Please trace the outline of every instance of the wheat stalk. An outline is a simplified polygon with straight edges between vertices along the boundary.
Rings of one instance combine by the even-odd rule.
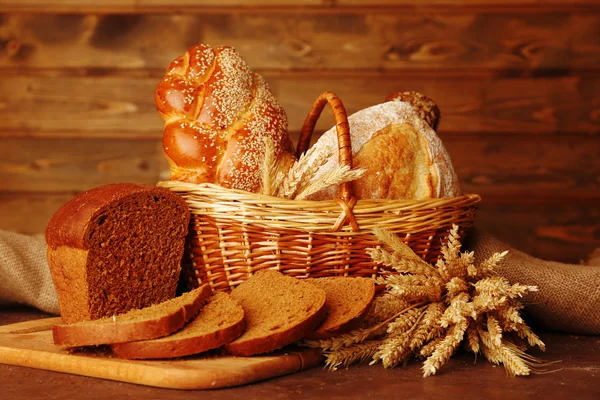
[[[470,324],[469,325],[466,332],[467,338],[468,347],[471,351],[477,355],[481,348],[481,342],[476,325],[481,324],[481,320],[475,323],[477,324]]]
[[[381,323],[369,328],[360,328],[344,334],[342,334],[332,338],[319,340],[306,340],[305,343],[310,347],[320,348],[325,351],[331,351],[333,352],[365,341],[377,337],[382,336],[387,331],[387,323]]]
[[[309,181],[307,185],[300,188],[294,198],[300,200],[305,199],[309,196],[323,189],[333,185],[338,185],[342,183],[355,180],[361,177],[366,171],[366,169],[352,169],[348,166],[341,166],[324,174],[317,179]]]
[[[498,321],[491,315],[487,315],[487,327],[488,333],[492,341],[496,345],[500,345],[502,341],[502,330],[500,325]]]
[[[402,258],[398,255],[379,248],[368,249],[367,252],[375,262],[392,268],[398,272],[403,273],[409,273],[418,275],[422,275],[434,277],[437,277],[437,271],[430,265],[419,258],[418,260],[407,258]]]
[[[380,339],[357,344],[326,354],[326,361],[325,365],[331,370],[336,370],[340,367],[346,367],[357,362],[363,362],[372,358],[377,351],[382,342]]]
[[[274,146],[271,140],[265,137],[264,142],[265,149],[261,171],[262,173],[261,189],[261,193],[267,195],[272,195],[274,191],[273,181],[272,180],[277,174],[277,164],[275,161],[275,153]]]
[[[365,319],[366,326],[371,326],[388,320],[396,315],[399,311],[409,307],[409,302],[402,297],[393,295],[387,291],[383,295],[376,297]]]
[[[501,263],[508,253],[508,251],[505,251],[501,253],[496,253],[492,254],[489,258],[482,262],[479,267],[473,266],[473,270],[469,271],[469,276],[475,277],[479,276],[480,277],[488,275],[491,272]]]
[[[517,333],[520,338],[526,339],[529,345],[533,347],[533,346],[537,346],[539,348],[543,351],[545,351],[545,345],[537,335],[531,331],[531,329],[524,323],[520,323],[517,327]]]
[[[395,275],[380,276],[376,278],[375,283],[385,285],[390,289],[396,289],[396,291],[401,292],[405,288],[409,288],[413,286],[432,286],[429,277],[424,276],[420,275],[407,275],[393,274]]]
[[[391,334],[397,333],[398,334],[403,334],[408,329],[412,327],[416,322],[422,312],[419,308],[414,308],[401,315],[397,317],[391,322],[387,326],[387,332]]]
[[[445,364],[455,351],[463,339],[466,330],[468,326],[466,319],[453,326],[449,329],[447,334],[444,339],[440,341],[438,345],[435,347],[435,351],[427,358],[422,367],[423,373],[425,377],[435,374],[443,364]]]
[[[373,231],[378,240],[389,246],[394,252],[397,257],[399,258],[416,260],[424,263],[424,261],[405,243],[395,234],[390,231],[386,229],[378,228],[374,228]]]
[[[317,153],[315,157],[312,156],[316,153],[316,148],[314,145],[296,161],[289,170],[287,174],[284,178],[280,187],[279,196],[289,199],[294,199],[296,195],[301,189],[309,184],[314,178],[317,172],[329,159],[333,154],[333,150],[328,147]]]
[[[442,336],[438,335],[428,342],[421,347],[418,353],[421,358],[426,358],[432,355],[439,343],[445,338]]]

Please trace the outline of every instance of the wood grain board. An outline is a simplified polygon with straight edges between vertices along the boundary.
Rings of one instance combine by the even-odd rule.
[[[442,135],[464,191],[481,194],[487,201],[506,200],[520,195],[530,202],[600,200],[600,194],[600,140],[592,136],[580,136],[575,140],[562,136],[532,136],[526,139],[508,135],[489,134],[484,142],[476,135]],[[118,180],[154,184],[169,177],[169,168],[163,153],[160,139],[146,140],[122,139],[95,139],[79,140],[75,138],[62,139],[36,138],[0,138],[0,190],[18,192],[78,192]]]
[[[53,344],[51,329],[52,325],[60,322],[60,318],[49,318],[8,325],[0,326],[0,363],[36,368],[156,387],[178,389],[214,389],[242,385],[304,370],[322,364],[323,356],[313,349],[301,348],[278,352],[271,355],[250,357],[210,356],[191,356],[177,359],[144,361],[138,360],[124,360],[112,357],[108,351],[90,351],[70,352]]]
[[[440,134],[453,133],[510,133],[515,135],[584,133],[596,135],[600,134],[600,78],[523,78],[495,79],[464,77],[446,78],[408,77],[395,74],[345,74],[341,72],[336,75],[329,73],[263,73],[288,115],[290,132],[298,132],[315,98],[325,90],[333,91],[341,98],[349,113],[381,103],[388,94],[395,91],[416,90],[434,98],[442,111]],[[4,136],[38,136],[88,138],[97,136],[119,138],[135,137],[144,138],[161,138],[163,124],[154,106],[154,92],[161,77],[143,78],[113,76],[99,77],[36,77],[12,76],[0,77],[0,129]],[[334,123],[328,109],[319,120],[316,129],[322,131],[329,129]]]
[[[303,13],[294,10],[266,13],[262,10],[244,13],[232,13],[225,10],[208,17],[204,14],[79,14],[4,14],[0,24],[0,42],[6,41],[6,55],[0,58],[0,68],[19,67],[53,69],[146,69],[163,71],[169,63],[192,45],[201,42],[217,45],[226,44],[235,47],[253,69],[294,70],[313,69],[360,70],[429,71],[437,75],[441,71],[468,70],[487,70],[489,74],[514,74],[526,68],[541,73],[546,70],[564,74],[568,71],[596,68],[600,54],[600,29],[595,15],[581,12],[518,14],[509,12],[497,13],[463,10],[453,14],[434,14],[422,11],[381,13],[368,9],[361,13],[319,14],[306,9]]]
[[[247,1],[243,0],[204,0],[200,2],[196,0],[53,0],[4,0],[0,5],[0,9],[21,12],[53,13],[68,12],[112,13],[119,12],[125,13],[152,12],[158,13],[171,12],[209,12],[214,10],[233,9],[237,12],[254,11],[258,8],[267,12],[272,9],[290,9],[303,10],[308,9],[318,12],[334,13],[350,9],[354,11],[366,8],[384,8],[383,12],[388,11],[389,7],[406,11],[421,9],[439,12],[454,12],[456,8],[495,9],[504,10],[537,11],[541,9],[563,11],[575,8],[582,9],[596,9],[598,5],[596,0],[547,0],[542,2],[535,0],[421,0],[416,6],[414,0],[260,0]]]

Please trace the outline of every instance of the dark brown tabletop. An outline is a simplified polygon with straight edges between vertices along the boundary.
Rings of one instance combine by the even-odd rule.
[[[211,399],[278,399],[307,398],[348,399],[392,399],[396,398],[411,399],[600,399],[600,336],[583,336],[555,333],[541,332],[540,337],[548,344],[546,353],[537,352],[531,353],[547,361],[562,361],[552,367],[556,372],[517,378],[508,378],[503,369],[480,358],[476,362],[471,354],[456,354],[437,376],[422,379],[419,361],[413,361],[407,367],[387,370],[379,366],[358,366],[332,372],[318,368],[245,386],[221,390],[187,391],[161,389],[29,368],[0,364],[0,399],[111,399],[188,399],[192,398]],[[38,311],[24,308],[14,308],[0,311],[0,325],[14,323],[49,316]]]

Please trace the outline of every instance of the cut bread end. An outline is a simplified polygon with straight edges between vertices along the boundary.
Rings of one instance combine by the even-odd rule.
[[[284,275],[276,271],[269,270],[258,272],[245,282],[233,290],[231,296],[240,302],[244,310],[246,321],[246,332],[239,338],[224,347],[230,354],[238,356],[247,356],[271,352],[299,340],[312,331],[322,322],[325,315],[325,291],[305,281]]]
[[[65,346],[85,346],[109,344],[159,338],[170,334],[182,328],[187,322],[195,317],[210,297],[211,290],[208,284],[173,299],[141,309],[132,310],[122,314],[91,321],[87,321],[70,324],[61,324],[53,326],[53,340],[56,345]]]
[[[189,323],[181,330],[171,335],[156,339],[114,344],[110,346],[114,354],[121,358],[136,359],[148,359],[180,357],[200,353],[217,348],[236,339],[243,333],[245,328],[244,311],[239,303],[224,292],[219,292],[212,297],[196,318]]]
[[[331,277],[327,278],[319,278],[309,279],[308,282],[324,290],[327,298],[325,307],[326,311],[326,317],[322,324],[313,332],[306,336],[307,339],[324,339],[347,332],[358,327],[368,312],[375,295],[375,285],[373,280],[368,278],[338,277]]]

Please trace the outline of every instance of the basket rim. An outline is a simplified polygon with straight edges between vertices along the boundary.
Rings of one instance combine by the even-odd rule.
[[[178,193],[186,193],[206,195],[211,194],[217,197],[227,194],[227,200],[232,202],[246,200],[256,199],[256,202],[266,206],[275,205],[284,206],[289,205],[295,209],[305,209],[318,208],[324,210],[331,208],[331,210],[340,210],[339,199],[327,200],[303,200],[291,199],[263,194],[250,192],[239,189],[226,188],[217,184],[209,183],[195,183],[173,180],[166,180],[157,182],[157,186],[164,187]],[[355,208],[362,208],[368,205],[371,211],[377,211],[376,208],[381,207],[386,208],[385,205],[392,205],[396,208],[404,206],[408,208],[414,208],[414,206],[421,206],[418,208],[434,208],[457,202],[461,202],[466,200],[470,203],[481,203],[481,195],[473,193],[465,193],[460,196],[435,198],[417,199],[358,199]]]
[[[210,183],[199,184],[175,181],[159,182],[160,185],[181,195],[188,205],[192,214],[217,220],[226,225],[230,223],[243,225],[250,229],[256,227],[282,232],[290,230],[325,234],[341,237],[359,235],[378,227],[384,227],[394,232],[401,232],[405,231],[414,233],[427,232],[449,226],[453,223],[460,225],[472,225],[475,212],[481,200],[478,194],[466,194],[459,197],[418,200],[389,200],[385,199],[367,200],[358,200],[354,206],[352,212],[359,229],[354,229],[346,224],[337,229],[339,219],[346,215],[339,200],[294,200],[226,188]]]

